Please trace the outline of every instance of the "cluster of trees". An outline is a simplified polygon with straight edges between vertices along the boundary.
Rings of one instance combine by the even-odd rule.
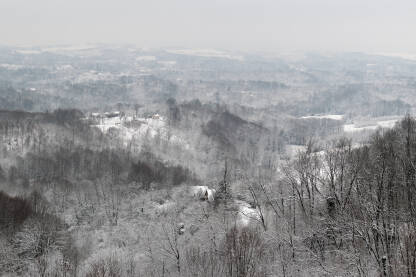
[[[47,276],[46,272],[50,258],[57,255],[55,271],[54,272],[55,276],[68,276],[76,274],[78,263],[79,253],[73,245],[71,238],[64,223],[57,217],[52,212],[49,205],[38,192],[34,192],[25,197],[12,197],[0,191],[0,272],[3,274],[13,274],[20,275],[29,273],[36,276]]]
[[[11,184],[19,183],[23,180],[23,184],[29,184],[29,182],[45,185],[55,183],[61,183],[66,185],[84,180],[97,181],[107,178],[116,185],[121,185],[133,182],[139,187],[149,189],[151,184],[155,183],[176,186],[191,180],[196,180],[195,176],[188,170],[179,165],[171,165],[163,163],[150,153],[141,153],[138,160],[132,159],[125,153],[111,149],[105,149],[100,151],[96,151],[83,147],[73,147],[69,148],[61,147],[53,151],[45,151],[38,153],[29,152],[23,157],[18,157],[15,165],[10,167],[7,174],[8,180]]]
[[[152,276],[198,276],[202,277],[215,276],[223,276],[232,277],[247,276],[266,277],[270,272],[273,250],[259,231],[254,228],[242,227],[244,228],[234,227],[230,228],[220,239],[211,241],[202,245],[192,244],[186,245],[182,239],[172,230],[165,226],[163,228],[159,252],[161,253],[156,253],[154,249],[148,249],[152,259],[151,267],[147,269],[145,274]],[[169,263],[174,264],[174,271],[169,267]],[[162,262],[156,260],[162,258]],[[155,254],[159,254],[158,258]]]
[[[51,113],[0,112],[0,138],[5,144],[16,141],[17,148],[5,148],[0,167],[0,185],[10,191],[16,191],[25,196],[15,198],[0,192],[0,273],[19,273],[30,272],[35,276],[76,276],[79,264],[79,256],[67,225],[62,223],[60,216],[74,207],[77,224],[102,212],[112,226],[118,224],[120,209],[127,191],[133,187],[135,192],[152,188],[173,187],[188,182],[198,182],[194,174],[180,165],[163,162],[150,151],[145,151],[133,156],[127,149],[110,145],[105,137],[98,141],[99,136],[98,131],[89,126],[89,122],[81,120],[83,114],[76,110],[57,110]],[[47,200],[43,196],[50,192],[54,195]],[[95,196],[91,198],[91,191],[95,191]]]
[[[364,276],[374,274],[374,269],[381,276],[416,276],[416,240],[415,233],[416,227],[415,198],[416,122],[412,117],[406,117],[395,129],[378,132],[371,137],[370,144],[354,148],[348,139],[340,139],[319,152],[311,143],[306,151],[298,154],[296,160],[284,169],[285,181],[289,194],[291,190],[294,201],[290,210],[293,236],[297,227],[306,225],[314,234],[307,242],[310,247],[319,257],[320,262],[324,264],[330,253],[340,253],[353,264],[357,275]]]
[[[31,113],[20,111],[14,111],[0,110],[0,141],[2,144],[2,151],[4,156],[18,153],[22,155],[26,152],[40,152],[46,149],[50,150],[62,144],[67,146],[78,144],[88,144],[96,139],[97,141],[100,136],[97,131],[91,128],[87,122],[82,120],[83,115],[80,111],[75,109],[67,110],[58,109],[50,113]]]
[[[179,185],[187,181],[191,181],[194,177],[192,173],[188,170],[179,165],[173,166],[167,166],[161,162],[156,160],[152,162],[138,160],[137,162],[133,162],[128,173],[128,178],[129,180],[140,184],[144,189],[148,190],[152,183],[165,184],[169,184],[173,186]]]
[[[338,120],[326,119],[321,119],[310,118],[306,119],[292,119],[288,120],[287,128],[284,128],[281,134],[282,139],[288,144],[299,145],[306,145],[309,139],[313,137],[325,138],[328,137],[335,136],[343,132],[343,121]]]
[[[118,184],[122,184],[133,181],[147,188],[153,182],[177,185],[193,178],[192,173],[188,170],[179,165],[172,165],[161,162],[155,155],[148,151],[141,152],[133,156],[127,149],[111,145],[111,141],[97,130],[90,126],[88,121],[82,120],[83,114],[78,110],[63,110],[59,109],[49,113],[31,113],[16,111],[0,111],[0,140],[3,145],[2,150],[4,158],[10,157],[15,160],[1,171],[2,178],[13,184],[17,182],[25,184],[34,183],[50,184],[54,182],[66,182],[73,183],[80,180],[98,180],[108,176]]]

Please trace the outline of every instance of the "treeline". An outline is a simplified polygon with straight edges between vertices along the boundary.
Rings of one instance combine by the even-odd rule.
[[[128,172],[128,181],[137,183],[141,185],[146,190],[150,189],[152,183],[163,184],[167,184],[172,186],[176,186],[189,181],[193,183],[198,183],[197,178],[187,169],[179,165],[168,166],[154,158],[150,160],[139,160],[130,164],[130,168]],[[147,153],[147,155],[154,156],[150,153]]]
[[[86,145],[89,147],[94,147],[105,142],[104,138],[97,129],[92,128],[87,120],[83,119],[84,115],[81,111],[74,109],[65,110],[63,109],[58,109],[52,112],[32,113],[21,111],[16,111],[0,110],[0,140],[3,157],[10,155],[19,154],[21,155],[27,152],[40,152],[46,149],[50,150],[62,145],[70,146],[68,145]]]
[[[44,112],[32,113],[20,110],[0,110],[0,121],[2,129],[7,130],[8,123],[12,125],[11,121],[12,122],[16,122],[18,123],[26,121],[35,121],[41,123],[55,123],[61,125],[67,124],[72,125],[82,124],[82,119],[84,115],[80,110],[74,109],[57,109],[52,112]]]
[[[64,107],[72,107],[76,106],[72,99],[66,99],[60,96],[54,95],[56,96],[42,94],[37,92],[30,91],[29,89],[19,89],[12,86],[4,85],[0,85],[0,109],[16,110],[20,110],[38,112],[49,110],[57,106]]]
[[[412,108],[411,104],[399,98],[386,100],[379,96],[379,92],[372,85],[360,84],[349,84],[317,92],[312,93],[306,97],[300,97],[296,99],[289,99],[279,102],[271,108],[271,112],[277,112],[298,117],[311,114],[347,114],[355,116],[366,116],[375,117],[399,115],[403,116],[410,112]]]
[[[6,175],[9,183],[27,186],[31,183],[40,185],[45,184],[60,183],[65,185],[74,184],[82,180],[86,180],[95,181],[104,178],[110,178],[114,185],[121,185],[133,182],[139,187],[149,189],[152,183],[158,183],[175,186],[191,180],[196,182],[196,177],[188,170],[179,165],[172,165],[166,164],[158,160],[154,155],[149,152],[140,154],[138,159],[130,159],[128,153],[111,149],[104,149],[100,151],[78,146],[79,147],[69,148],[61,147],[53,151],[35,152],[28,153],[23,157],[18,157],[15,164],[10,167]]]
[[[329,113],[337,113],[344,114],[349,113],[357,115],[371,116],[376,117],[380,116],[403,115],[411,111],[411,105],[398,98],[393,100],[384,100],[378,97],[371,92],[372,87],[364,84],[343,85],[336,89],[312,94],[309,98],[307,102],[303,105],[308,113],[316,114]]]

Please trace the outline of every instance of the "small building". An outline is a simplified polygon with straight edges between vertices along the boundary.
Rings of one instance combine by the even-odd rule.
[[[110,113],[106,112],[105,115],[107,118],[111,118],[118,117],[120,116],[120,112],[118,111],[114,111]]]

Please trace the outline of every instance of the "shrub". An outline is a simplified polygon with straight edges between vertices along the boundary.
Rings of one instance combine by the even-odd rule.
[[[0,192],[0,228],[9,227],[15,227],[19,225],[28,217],[32,214],[31,206],[29,201],[20,197],[12,197],[1,191]]]
[[[122,275],[122,266],[119,260],[117,259],[113,256],[110,257],[101,259],[91,264],[90,267],[89,271],[86,273],[86,277],[121,277]]]
[[[250,276],[255,277],[266,276],[265,270],[262,264],[266,259],[266,245],[259,233],[259,232],[254,229],[246,227],[241,229],[234,227],[227,232],[222,248],[226,270],[226,276],[233,277],[241,277]]]

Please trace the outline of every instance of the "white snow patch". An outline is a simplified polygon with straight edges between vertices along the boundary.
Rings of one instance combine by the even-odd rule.
[[[216,190],[215,189],[211,189],[207,186],[192,186],[190,190],[191,190],[191,192],[192,196],[196,197],[199,199],[201,199],[205,197],[206,194],[209,202],[210,202],[214,201],[215,197]]]
[[[56,53],[61,52],[80,51],[96,49],[96,46],[90,45],[74,45],[72,46],[57,47],[53,47],[43,48],[42,51],[45,52],[49,52]]]
[[[42,52],[38,50],[16,50],[17,53],[27,55],[41,54]]]
[[[228,54],[224,52],[212,49],[176,49],[172,50],[165,50],[169,53],[183,55],[197,56],[204,57],[224,58],[229,59],[237,60],[241,61],[245,59],[241,56],[237,56]]]
[[[377,55],[392,57],[402,58],[404,59],[416,61],[416,54],[414,53],[377,53]]]
[[[302,145],[286,145],[286,153],[291,157],[293,157],[299,153],[297,152],[305,152],[306,150],[306,146]]]
[[[236,203],[238,206],[239,210],[237,222],[243,226],[245,226],[249,225],[252,220],[260,221],[260,214],[258,210],[259,209],[253,208],[247,203],[246,202],[237,200]]]
[[[327,119],[338,120],[342,120],[344,116],[345,115],[332,114],[328,114],[330,115],[313,115],[300,117],[303,119],[315,118],[316,119]]]
[[[99,72],[92,70],[83,73],[76,78],[75,78],[74,82],[78,82],[80,83],[90,81],[95,81],[112,80],[116,79],[117,75],[114,75],[110,73],[106,72]]]
[[[176,65],[176,61],[158,61],[157,63],[162,65],[167,66],[167,67]]]
[[[22,65],[12,64],[6,64],[2,63],[4,64],[0,64],[0,67],[10,70],[16,70],[21,69],[26,67]]]
[[[57,69],[60,70],[72,70],[73,68],[73,66],[68,64],[66,65],[58,66]]]
[[[396,123],[398,120],[399,119],[395,119],[393,120],[386,120],[378,121],[374,124],[369,125],[365,126],[359,127],[354,124],[345,124],[344,127],[344,132],[350,133],[368,130],[375,130],[379,128],[393,128]]]
[[[397,122],[398,120],[396,119],[394,120],[389,120],[379,121],[378,120],[377,125],[383,128],[393,128]]]
[[[138,56],[136,59],[136,61],[155,61],[156,59],[156,57],[154,56]]]
[[[175,211],[176,205],[176,203],[172,201],[167,201],[164,203],[156,206],[156,214],[166,213]]]
[[[379,127],[376,125],[372,125],[361,127],[356,127],[355,124],[345,124],[344,127],[344,132],[350,133],[363,131],[366,130],[375,130]]]
[[[98,115],[98,114],[91,115],[100,121],[94,126],[98,127],[102,132],[107,133],[111,129],[115,129],[119,132],[119,136],[123,139],[125,147],[133,139],[137,139],[137,142],[143,141],[144,138],[155,139],[157,135],[162,140],[168,141],[177,145],[184,147],[185,149],[189,149],[190,147],[186,140],[172,133],[167,126],[165,119],[161,116],[156,114],[151,118],[137,118],[121,116],[109,117]],[[127,123],[138,123],[133,127],[128,127]]]

